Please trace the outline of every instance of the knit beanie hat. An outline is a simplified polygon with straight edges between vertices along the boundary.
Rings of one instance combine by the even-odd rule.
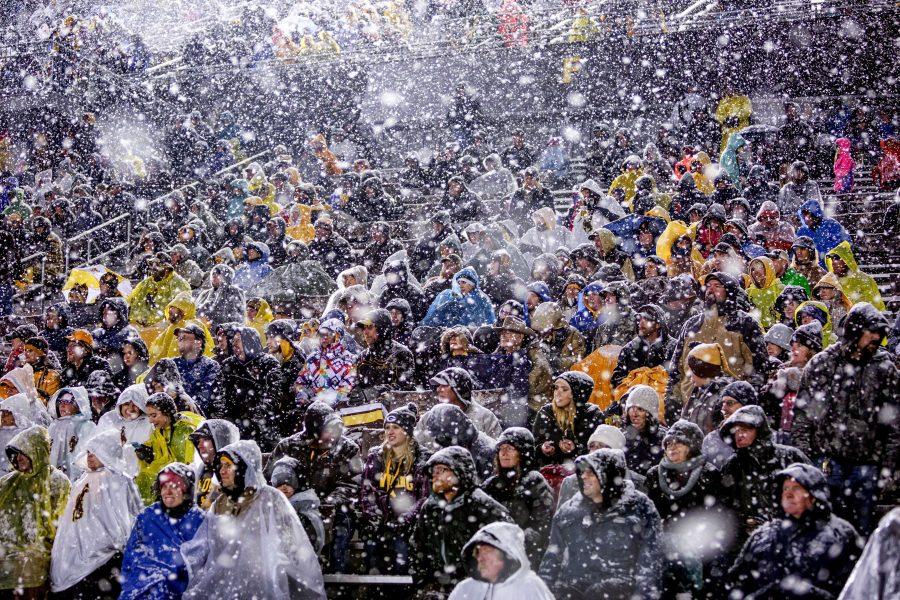
[[[723,372],[733,376],[733,373],[728,366],[727,360],[721,347],[718,343],[701,343],[691,349],[688,355],[688,368],[697,376],[705,379],[709,379],[721,376]]]
[[[793,332],[791,328],[781,323],[777,323],[770,328],[766,333],[763,340],[767,343],[771,343],[786,351],[790,351],[790,345]]]
[[[592,443],[600,443],[612,449],[624,450],[626,440],[624,435],[619,428],[605,424],[600,424],[594,431],[588,440],[588,446]]]
[[[815,353],[820,352],[823,348],[823,333],[821,323],[817,321],[811,321],[811,322],[801,326],[794,332],[791,338],[791,343],[795,342],[803,345],[807,347]]]
[[[653,388],[647,385],[640,384],[631,388],[627,397],[625,407],[626,411],[633,406],[643,409],[655,419],[659,412],[659,405],[660,399],[657,391]]]
[[[403,429],[409,437],[413,437],[413,432],[418,419],[418,408],[416,404],[412,403],[408,403],[395,409],[389,413],[385,420],[385,424],[391,423],[396,425]]]

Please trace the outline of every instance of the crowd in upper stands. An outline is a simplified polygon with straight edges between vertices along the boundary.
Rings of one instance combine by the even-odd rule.
[[[858,224],[833,219],[834,209],[850,199],[860,168],[883,164],[896,138],[894,114],[864,122],[844,111],[828,115],[835,129],[818,129],[789,101],[775,139],[749,138],[754,109],[748,96],[724,94],[714,105],[693,91],[674,107],[674,119],[639,146],[630,131],[593,126],[584,150],[586,175],[581,177],[563,139],[481,129],[478,100],[460,87],[447,114],[450,141],[425,164],[411,156],[399,170],[379,165],[368,137],[328,130],[216,175],[246,154],[239,120],[227,114],[213,127],[198,114],[180,116],[165,132],[172,167],[152,176],[138,163],[125,174],[97,152],[92,116],[38,136],[24,155],[1,145],[0,313],[7,315],[9,352],[0,379],[0,471],[0,591],[38,599],[51,592],[86,598],[324,597],[322,572],[411,575],[418,598],[646,598],[803,597],[866,597],[869,578],[850,575],[881,514],[898,498],[898,332],[875,280],[860,268]],[[89,265],[75,236],[88,230],[104,236],[103,220],[127,212],[137,224],[130,249]],[[38,318],[24,318],[36,294],[49,302]],[[199,179],[148,204],[151,195]]]

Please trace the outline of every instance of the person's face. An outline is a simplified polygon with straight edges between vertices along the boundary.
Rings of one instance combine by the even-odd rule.
[[[59,317],[57,313],[53,311],[49,311],[45,318],[45,324],[47,329],[54,330],[59,327]]]
[[[694,211],[689,213],[688,217],[689,217],[690,224],[696,223],[701,221],[703,215],[697,211]]]
[[[688,460],[690,452],[690,447],[685,443],[678,441],[670,441],[666,446],[665,451],[666,457],[672,462],[677,464],[682,463]]]
[[[635,406],[633,406],[627,409],[627,414],[630,424],[641,432],[645,428],[648,422],[648,413],[644,410]]]
[[[290,498],[294,495],[296,490],[293,487],[286,483],[284,483],[277,486],[278,490],[283,493],[286,498]]]
[[[750,274],[752,279],[754,283],[758,288],[762,288],[764,285],[766,276],[765,271],[765,267],[758,262],[754,262],[750,268]]]
[[[167,482],[161,486],[160,493],[162,502],[166,508],[175,508],[181,505],[184,500],[184,492],[182,487],[180,484],[173,482]]]
[[[200,351],[199,345],[200,346],[199,342],[193,333],[184,332],[180,332],[178,336],[177,345],[179,353],[183,356],[189,354]]]
[[[459,195],[462,190],[462,185],[457,181],[451,181],[448,187],[448,190],[451,195]]]
[[[474,285],[470,282],[464,279],[460,279],[459,284],[460,290],[463,295],[469,294],[471,292],[475,289]]]
[[[660,326],[656,321],[651,320],[644,316],[641,316],[638,323],[639,335],[643,338],[649,338],[653,337],[658,333]]]
[[[120,414],[125,421],[132,421],[140,417],[142,411],[132,402],[126,402],[120,405],[119,410]]]
[[[102,461],[92,453],[88,451],[86,461],[87,466],[90,471],[96,471],[104,467]]]
[[[196,445],[197,450],[202,460],[206,464],[211,464],[215,456],[216,450],[214,441],[210,438],[206,437],[200,437]]]
[[[798,342],[791,342],[791,359],[790,361],[792,365],[804,365],[812,358],[813,354],[812,350],[806,346]]]
[[[315,227],[316,238],[321,239],[326,239],[331,236],[332,230],[331,225],[325,224],[317,224]]]
[[[148,420],[153,427],[160,430],[164,429],[170,425],[170,418],[154,406],[148,406],[146,412]]]
[[[808,248],[798,247],[794,247],[794,252],[796,260],[800,263],[804,263],[809,261],[811,256],[811,252]]]
[[[518,350],[521,346],[524,339],[524,334],[507,330],[502,330],[500,334],[500,343],[501,347],[510,352]]]
[[[404,429],[395,423],[387,423],[385,426],[385,440],[389,447],[393,448],[402,447],[407,443],[409,438],[408,435]]]
[[[233,461],[225,455],[220,459],[218,473],[220,482],[225,489],[232,489],[235,485],[235,479],[237,472],[237,468]]]
[[[722,398],[721,412],[725,419],[726,419],[743,406],[739,401],[732,397],[726,396]]]
[[[32,470],[32,463],[29,457],[24,454],[20,452],[16,454],[16,468],[19,472],[26,473],[30,473]]]
[[[709,280],[706,285],[706,291],[705,296],[707,301],[710,302],[720,303],[725,301],[726,297],[726,290],[724,285],[718,280]]]
[[[742,424],[738,424],[733,427],[732,432],[735,442],[736,448],[746,448],[753,444],[757,436],[757,430],[753,427]]]
[[[349,287],[358,283],[354,275],[350,274],[345,274],[342,279],[344,288]]]
[[[432,470],[432,489],[435,494],[444,494],[452,490],[458,483],[458,479],[453,471],[445,465],[437,464]]]
[[[564,408],[570,405],[573,400],[571,387],[564,379],[557,379],[554,383],[553,403],[559,408]]]
[[[498,461],[501,467],[505,469],[511,469],[517,467],[519,463],[520,455],[517,449],[510,444],[499,444],[498,451]]]
[[[67,344],[66,353],[68,362],[75,363],[82,360],[86,353],[85,349],[78,342],[70,340]]]
[[[865,354],[873,355],[881,345],[882,337],[881,333],[864,330],[857,343],[857,348]]]
[[[339,335],[326,329],[322,329],[317,333],[319,333],[320,343],[322,347],[328,347],[336,344],[339,338]]]
[[[39,361],[41,354],[36,349],[31,346],[26,346],[24,350],[24,354],[26,363],[33,365]]]
[[[487,271],[489,275],[493,276],[497,276],[500,272],[500,260],[492,260],[488,265],[488,269]]]
[[[582,494],[586,497],[596,502],[602,501],[602,487],[599,479],[592,469],[586,468],[581,471],[580,475],[582,483]]]
[[[459,404],[456,394],[453,390],[449,385],[438,385],[436,388],[436,394],[441,403],[455,404]]]
[[[783,351],[780,347],[772,343],[768,342],[766,343],[767,355],[770,357],[779,357]]]
[[[173,306],[169,308],[168,313],[169,322],[173,324],[181,322],[185,314],[179,309]]]
[[[816,289],[815,293],[818,299],[825,301],[829,301],[834,299],[837,293],[836,289],[828,286],[822,286]]]
[[[387,234],[383,229],[378,228],[373,230],[372,234],[372,238],[375,243],[379,244],[383,244],[387,242],[388,238]]]
[[[212,287],[216,289],[220,287],[224,281],[222,275],[218,272],[213,272],[211,275],[211,283]]]
[[[468,350],[468,345],[467,341],[463,335],[455,334],[450,336],[448,340],[448,346],[451,353],[464,353]]]
[[[248,261],[255,261],[260,259],[261,255],[258,250],[254,247],[250,247],[247,251],[247,257]]]
[[[769,228],[773,227],[777,224],[778,220],[778,214],[771,212],[764,212],[758,217],[758,221],[765,227]]]
[[[814,500],[812,496],[805,488],[792,478],[786,478],[782,484],[781,503],[782,507],[786,514],[796,519],[800,517],[813,506]]]
[[[391,318],[392,325],[395,327],[399,327],[403,321],[403,314],[400,310],[392,308],[393,309],[389,309],[389,313]]]
[[[475,556],[480,577],[491,584],[497,582],[505,567],[505,558],[503,552],[493,546],[486,544],[478,544],[475,549]]]
[[[234,355],[239,361],[243,362],[246,357],[244,349],[241,335],[238,333],[233,336],[231,341],[232,349]]]
[[[600,293],[596,292],[589,292],[583,296],[585,306],[589,308],[591,311],[596,312],[600,310],[603,303],[603,299]]]
[[[832,271],[839,277],[843,277],[847,275],[849,269],[847,265],[843,260],[836,256],[831,256]]]
[[[655,262],[649,261],[644,265],[644,277],[648,279],[659,276],[659,267]]]
[[[0,427],[16,427],[16,421],[14,416],[11,412],[3,409],[0,413]]]
[[[126,367],[131,367],[138,363],[139,357],[133,346],[129,344],[124,344],[122,351],[123,362]]]
[[[580,291],[579,287],[576,285],[570,285],[566,287],[564,292],[566,297],[571,301],[576,299]]]
[[[796,300],[790,299],[783,304],[783,313],[786,318],[793,319],[797,308],[799,307],[799,303]]]
[[[379,338],[379,334],[377,329],[374,324],[366,324],[362,329],[362,333],[365,344],[369,347],[373,347]]]

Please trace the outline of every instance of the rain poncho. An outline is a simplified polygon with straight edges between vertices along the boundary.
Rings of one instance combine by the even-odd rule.
[[[750,119],[752,111],[752,104],[750,98],[745,95],[730,95],[722,97],[715,111],[714,117],[721,127],[722,133],[722,138],[719,150],[722,153],[727,147],[728,142],[731,135],[750,125]]]
[[[767,257],[760,257],[752,260],[750,264],[751,269],[756,264],[763,264],[765,276],[762,286],[757,286],[755,281],[747,291],[749,299],[759,313],[758,320],[764,330],[768,330],[771,326],[779,321],[780,317],[775,308],[775,303],[784,286],[776,276],[773,261]]]
[[[855,163],[850,151],[851,143],[850,139],[843,137],[836,140],[837,150],[833,166],[834,178],[833,190],[837,193],[846,193],[852,191],[854,180],[854,173]]]
[[[588,339],[592,339],[600,322],[601,316],[601,312],[595,312],[585,305],[584,300],[585,293],[595,293],[602,294],[604,289],[602,282],[596,281],[590,283],[579,292],[577,308],[575,315],[571,318],[569,324],[574,327]]]
[[[549,207],[544,207],[533,212],[531,216],[536,225],[525,232],[519,241],[519,246],[527,251],[529,247],[539,249],[539,252],[532,252],[536,255],[546,253],[553,254],[561,246],[568,247],[570,243],[570,232],[565,228],[557,223],[556,211]]]
[[[32,426],[31,411],[28,399],[24,394],[16,394],[0,402],[0,411],[7,411],[12,415],[15,421],[15,426],[4,426],[0,427],[0,448],[4,449],[9,441],[19,433]],[[10,464],[4,450],[0,458],[0,476],[14,469]]]
[[[337,307],[339,299],[342,297],[342,293],[349,288],[356,285],[360,285],[367,289],[368,281],[368,271],[365,266],[357,265],[341,272],[337,278],[337,290],[331,293],[323,314],[326,314]],[[347,284],[349,276],[353,278],[353,283]]]
[[[210,288],[202,290],[196,300],[197,311],[201,316],[207,318],[212,325],[230,322],[242,322],[245,312],[245,299],[243,291],[233,284],[234,272],[230,266],[223,264],[212,267],[211,274],[219,274],[222,278],[222,284],[217,288]]]
[[[171,426],[163,430],[154,428],[146,445],[153,449],[153,460],[149,462],[139,461],[139,471],[135,480],[144,503],[149,506],[156,498],[153,486],[159,472],[167,465],[174,462],[183,462],[188,464],[192,462],[195,450],[189,436],[194,430],[200,419],[192,413],[179,413]]]
[[[221,449],[218,454],[228,456],[243,472],[244,490],[238,502],[223,494],[213,503],[194,538],[182,546],[182,555],[188,568],[189,582],[184,598],[244,599],[252,596],[269,599],[325,599],[324,584],[316,554],[290,502],[281,492],[266,484],[262,472],[262,455],[255,441],[241,440]]]
[[[883,599],[900,597],[900,507],[896,507],[881,520],[877,529],[871,536],[840,595],[838,600],[862,600]]]
[[[132,384],[120,393],[115,409],[104,414],[100,419],[97,425],[98,432],[108,429],[115,429],[120,434],[120,444],[144,444],[148,441],[153,429],[146,416],[146,403],[149,396],[145,384]],[[136,418],[129,421],[124,419],[121,410],[122,405],[130,402],[140,409],[142,414]]]
[[[747,144],[746,140],[738,133],[732,133],[729,137],[724,150],[721,154],[720,159],[720,166],[728,175],[732,183],[739,191],[741,190],[740,171],[740,167],[738,157],[738,151]]]
[[[44,404],[40,397],[34,381],[34,372],[31,365],[27,364],[24,366],[13,369],[0,378],[4,382],[10,382],[20,394],[24,395],[28,401],[29,410],[28,415],[33,424],[41,425],[48,428],[51,422],[51,418]]]
[[[554,597],[545,584],[534,572],[525,551],[525,537],[523,531],[516,524],[498,522],[487,525],[478,531],[464,547],[462,553],[470,577],[460,582],[450,595],[449,600],[481,600],[488,597],[494,600],[552,600]],[[474,549],[481,544],[489,545],[503,552],[506,565],[503,579],[492,584],[482,579],[477,568],[477,561],[474,557]]]
[[[803,325],[802,318],[804,314],[810,314],[815,317],[820,323],[822,327],[822,333],[823,347],[827,347],[837,340],[833,331],[833,320],[827,306],[823,302],[817,301],[806,301],[799,304],[795,312],[795,328]]]
[[[422,322],[423,325],[448,327],[460,325],[474,325],[493,324],[496,319],[493,307],[487,295],[479,289],[479,279],[474,269],[470,267],[466,267],[453,276],[451,289],[442,291],[435,299]],[[464,297],[459,286],[459,278],[463,278],[475,284],[475,288]]]
[[[176,331],[190,324],[198,325],[203,331],[205,340],[204,355],[213,356],[214,342],[210,333],[203,321],[196,318],[197,311],[196,305],[189,292],[179,294],[164,308],[167,320],[170,308],[176,308],[183,313],[182,319],[175,323],[170,322],[166,328],[152,343],[149,348],[150,354],[149,362],[151,366],[163,358],[173,358],[179,356]]]
[[[257,305],[258,306],[256,314],[253,319],[246,319],[246,325],[256,330],[259,335],[260,341],[264,346],[266,343],[266,326],[274,319],[272,310],[268,302],[264,299],[260,299]]]
[[[292,263],[279,267],[263,280],[249,289],[248,296],[265,298],[271,301],[277,295],[291,294],[297,296],[319,296],[328,295],[336,289],[336,283],[317,260],[306,260],[298,263]]]
[[[848,273],[839,279],[843,292],[850,300],[854,304],[861,302],[869,302],[880,311],[886,310],[886,308],[875,280],[867,274],[861,271],[848,241],[843,241],[827,253],[825,260],[829,272],[833,272],[831,255],[835,255],[845,262],[848,268]]]
[[[144,510],[137,518],[124,552],[122,571],[123,580],[121,600],[169,600],[180,597],[187,585],[187,572],[180,550],[181,545],[192,539],[203,521],[204,513],[192,505],[185,514],[175,517],[166,512],[161,503],[157,502]],[[180,464],[180,469],[188,469],[187,465]]]
[[[152,326],[166,319],[164,312],[165,307],[181,292],[190,293],[191,289],[188,283],[173,271],[160,281],[156,281],[152,276],[146,278],[137,285],[129,297],[130,319],[132,323],[145,327]]]
[[[251,242],[246,245],[245,253],[252,249],[257,250],[261,257],[245,263],[236,270],[234,280],[234,285],[245,291],[249,290],[254,286],[264,280],[273,270],[269,262],[270,251],[266,244],[259,242]]]
[[[123,550],[136,517],[143,507],[132,478],[136,470],[136,460],[130,448],[121,446],[117,432],[109,430],[100,433],[86,442],[76,461],[84,473],[73,486],[65,509],[58,523],[58,530],[51,557],[51,572],[52,590],[56,592],[68,589],[107,563],[118,552]],[[87,470],[87,452],[96,456],[105,466],[95,471]]]
[[[96,427],[91,418],[91,407],[87,391],[83,386],[61,388],[50,400],[48,409],[53,420],[49,427],[49,433],[51,440],[51,447],[50,458],[51,464],[67,474],[73,482],[81,475],[81,468],[75,463],[75,459],[82,449],[84,444],[92,434]],[[71,416],[65,417],[59,417],[58,405],[59,397],[65,394],[71,394],[80,412]]]
[[[39,426],[32,426],[15,436],[6,446],[5,451],[13,449],[31,459],[32,469],[28,474],[17,471],[5,475],[0,481],[0,550],[0,590],[10,590],[18,587],[29,588],[39,587],[45,583],[49,575],[51,547],[56,534],[57,522],[65,507],[71,486],[65,475],[49,463],[50,441],[46,429]]]

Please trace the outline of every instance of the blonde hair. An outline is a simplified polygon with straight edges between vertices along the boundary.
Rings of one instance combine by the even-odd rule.
[[[560,408],[555,402],[551,401],[552,410],[557,424],[564,433],[571,430],[574,436],[574,420],[576,412],[574,397],[567,406]]]

